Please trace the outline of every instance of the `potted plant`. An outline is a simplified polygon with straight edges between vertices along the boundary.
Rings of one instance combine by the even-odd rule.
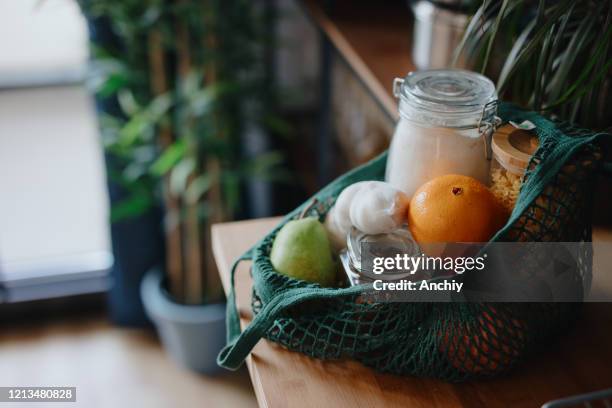
[[[222,290],[210,250],[210,224],[233,218],[240,208],[243,183],[255,175],[266,177],[281,161],[275,152],[261,154],[253,158],[245,157],[241,147],[253,128],[260,133],[271,112],[271,90],[262,57],[266,44],[258,9],[249,1],[194,0],[141,2],[137,1],[81,0],[82,9],[89,18],[104,19],[119,40],[113,48],[94,43],[93,85],[99,97],[115,100],[119,112],[101,113],[100,120],[105,148],[114,159],[108,175],[126,190],[125,198],[111,206],[111,217],[114,222],[139,215],[161,202],[164,210],[165,266],[151,269],[142,281],[140,291],[146,312],[157,328],[164,345],[174,358],[187,367],[206,373],[216,371],[216,355],[225,342],[225,309]]]
[[[456,59],[465,54],[473,68],[496,78],[499,95],[520,105],[552,117],[593,129],[606,129],[612,125],[612,118],[609,114],[609,107],[612,102],[610,90],[612,66],[612,3],[605,1],[575,0],[547,1],[521,0],[514,1],[494,0],[483,2],[472,18],[466,29],[462,42],[456,51]]]
[[[502,98],[573,126],[609,132],[612,128],[612,117],[609,112],[612,101],[612,3],[605,1],[577,1],[494,0],[483,2],[469,22],[460,45],[455,51],[455,61],[468,61],[467,65],[486,74],[496,80],[498,93]],[[594,221],[599,224],[612,224],[609,208],[612,189],[604,176],[597,183],[598,196],[604,198],[595,202]],[[601,140],[609,162],[612,145],[609,140]]]

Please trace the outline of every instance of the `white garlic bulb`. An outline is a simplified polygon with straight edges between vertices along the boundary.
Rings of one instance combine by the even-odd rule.
[[[406,194],[385,182],[379,181],[365,181],[351,184],[341,192],[333,208],[328,213],[324,223],[335,251],[346,247],[346,240],[352,226],[367,234],[377,234],[388,233],[402,226],[405,221],[410,200]]]
[[[327,230],[334,249],[338,250],[346,247],[346,242],[347,236],[352,226],[350,215],[350,207],[353,199],[360,189],[362,187],[368,183],[371,183],[368,181],[355,183],[345,188],[338,197],[335,204],[327,214],[325,222],[325,226]]]
[[[410,198],[403,192],[393,187],[388,183],[377,181],[372,181],[360,187],[357,195],[353,198],[350,208],[350,220],[352,225],[359,230],[367,234],[379,234],[388,233],[402,226],[406,219]]]

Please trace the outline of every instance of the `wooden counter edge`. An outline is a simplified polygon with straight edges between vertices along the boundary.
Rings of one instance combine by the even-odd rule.
[[[230,280],[231,266],[236,258],[262,238],[265,232],[261,235],[251,235],[245,234],[245,241],[240,241],[247,247],[241,248],[239,244],[237,249],[240,253],[236,256],[228,254],[227,248],[224,247],[223,234],[227,231],[235,227],[241,228],[251,226],[255,230],[260,231],[272,229],[279,222],[282,217],[269,218],[216,224],[211,226],[212,245],[213,253],[220,275],[225,294],[228,295],[230,290]],[[268,407],[269,405],[264,392],[258,368],[252,361],[250,354],[246,359],[246,363],[258,403],[260,407]],[[251,321],[241,313],[241,327],[244,329],[248,324]],[[249,279],[245,282],[240,282],[251,287],[251,280]],[[246,265],[252,261],[244,261]]]

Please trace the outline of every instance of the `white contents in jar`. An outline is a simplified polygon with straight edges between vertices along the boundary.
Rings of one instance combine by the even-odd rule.
[[[484,140],[476,128],[463,130],[443,127],[426,127],[407,120],[401,119],[397,126],[391,143],[386,171],[386,180],[394,187],[405,192],[410,198],[420,186],[433,178],[447,174],[458,174],[474,177],[484,184],[488,184],[490,161],[486,159]]]

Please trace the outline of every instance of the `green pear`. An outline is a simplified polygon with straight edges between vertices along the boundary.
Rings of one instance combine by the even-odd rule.
[[[333,260],[330,242],[326,231],[322,223],[315,217],[309,217],[287,222],[278,233],[273,243],[271,254],[271,263],[277,271],[293,278],[319,284],[323,286],[331,286],[335,283],[336,266]]]

